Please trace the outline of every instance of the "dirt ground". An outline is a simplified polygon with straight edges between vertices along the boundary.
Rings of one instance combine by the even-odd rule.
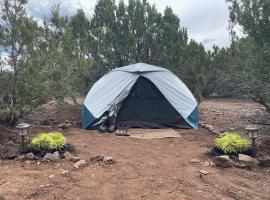
[[[0,200],[32,199],[109,200],[135,200],[139,199],[160,200],[203,199],[207,200],[256,199],[270,200],[270,168],[257,167],[253,169],[226,168],[226,169],[208,166],[204,163],[212,159],[206,154],[206,150],[213,147],[213,142],[216,135],[211,133],[204,129],[177,130],[182,137],[178,138],[168,138],[147,140],[121,136],[116,136],[112,134],[101,134],[96,131],[88,131],[77,128],[71,128],[64,131],[69,143],[75,146],[76,150],[75,154],[86,161],[91,156],[100,154],[112,157],[117,163],[112,165],[96,164],[90,164],[79,170],[74,168],[72,163],[63,160],[56,163],[47,163],[35,161],[24,161],[4,160],[0,161]],[[201,118],[204,122],[209,123],[223,131],[227,129],[243,130],[243,126],[251,120],[264,119],[264,108],[253,101],[229,99],[205,100],[200,106]],[[41,115],[43,122],[37,122],[32,131],[33,136],[41,131],[56,130],[55,125],[66,120],[79,120],[79,107],[69,106],[61,112],[55,112],[52,105],[47,113],[55,113],[45,119],[41,113],[33,113],[30,119],[38,121]],[[16,140],[16,134],[0,127],[0,143],[9,139]],[[206,170],[209,174],[201,177],[198,170]],[[190,159],[200,159],[202,163],[191,163]],[[266,135],[269,127],[264,125],[263,130]],[[44,120],[47,125],[45,129]]]
[[[249,124],[257,124],[260,129],[260,133],[268,135],[270,127],[270,113],[266,112],[266,108],[262,105],[251,100],[245,99],[236,99],[227,98],[223,99],[208,99],[204,101],[200,104],[200,122],[212,125],[213,127],[221,132],[234,131],[245,133],[245,127]]]

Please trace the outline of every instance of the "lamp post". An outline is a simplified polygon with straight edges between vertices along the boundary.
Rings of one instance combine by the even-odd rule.
[[[245,128],[249,137],[250,139],[251,137],[252,143],[252,151],[254,152],[252,152],[254,157],[256,157],[256,139],[257,139],[259,135],[258,130],[259,129],[257,125],[247,125],[247,127]]]
[[[27,135],[28,129],[30,126],[29,124],[25,123],[20,123],[15,127],[18,129],[18,133],[21,137],[22,147],[22,153],[26,152],[25,151],[25,136]]]

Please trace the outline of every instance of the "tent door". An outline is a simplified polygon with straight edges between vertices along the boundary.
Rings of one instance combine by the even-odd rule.
[[[187,128],[191,128],[190,126],[173,107],[155,85],[151,81],[146,78],[141,76],[137,81],[132,88],[130,92],[123,102],[117,116],[116,121],[116,126],[119,127],[124,126],[136,128],[159,128],[168,127]]]

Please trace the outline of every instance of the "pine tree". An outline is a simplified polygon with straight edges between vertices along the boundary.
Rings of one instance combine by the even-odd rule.
[[[10,114],[8,119],[4,121],[9,120],[13,125],[19,115],[33,107],[45,102],[46,96],[46,84],[39,73],[39,57],[35,51],[38,47],[40,31],[35,21],[27,16],[25,9],[26,0],[1,0],[2,22],[0,26],[1,34],[1,39],[0,41],[1,49],[6,49],[9,56],[9,64],[11,68],[11,73],[7,72],[9,78],[7,86],[1,98],[2,109],[8,110]]]

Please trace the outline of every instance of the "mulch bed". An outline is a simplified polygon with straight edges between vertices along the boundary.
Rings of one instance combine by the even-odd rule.
[[[230,156],[231,159],[235,159],[238,158],[238,153],[226,153],[220,149],[216,147],[214,147],[210,152],[210,154],[209,152],[210,156],[214,157],[215,156],[227,155]],[[252,149],[249,149],[246,151],[240,153],[243,154],[250,156],[253,156],[253,152]]]
[[[48,151],[38,151],[31,149],[26,149],[28,150],[24,153],[32,153],[37,157],[41,158],[45,156],[47,152],[48,153],[54,153],[55,151],[56,150]],[[64,147],[56,151],[60,152],[59,153],[61,157],[65,152],[68,152],[66,151],[73,153],[71,152],[75,152],[75,148],[74,146],[70,144],[66,144]]]

